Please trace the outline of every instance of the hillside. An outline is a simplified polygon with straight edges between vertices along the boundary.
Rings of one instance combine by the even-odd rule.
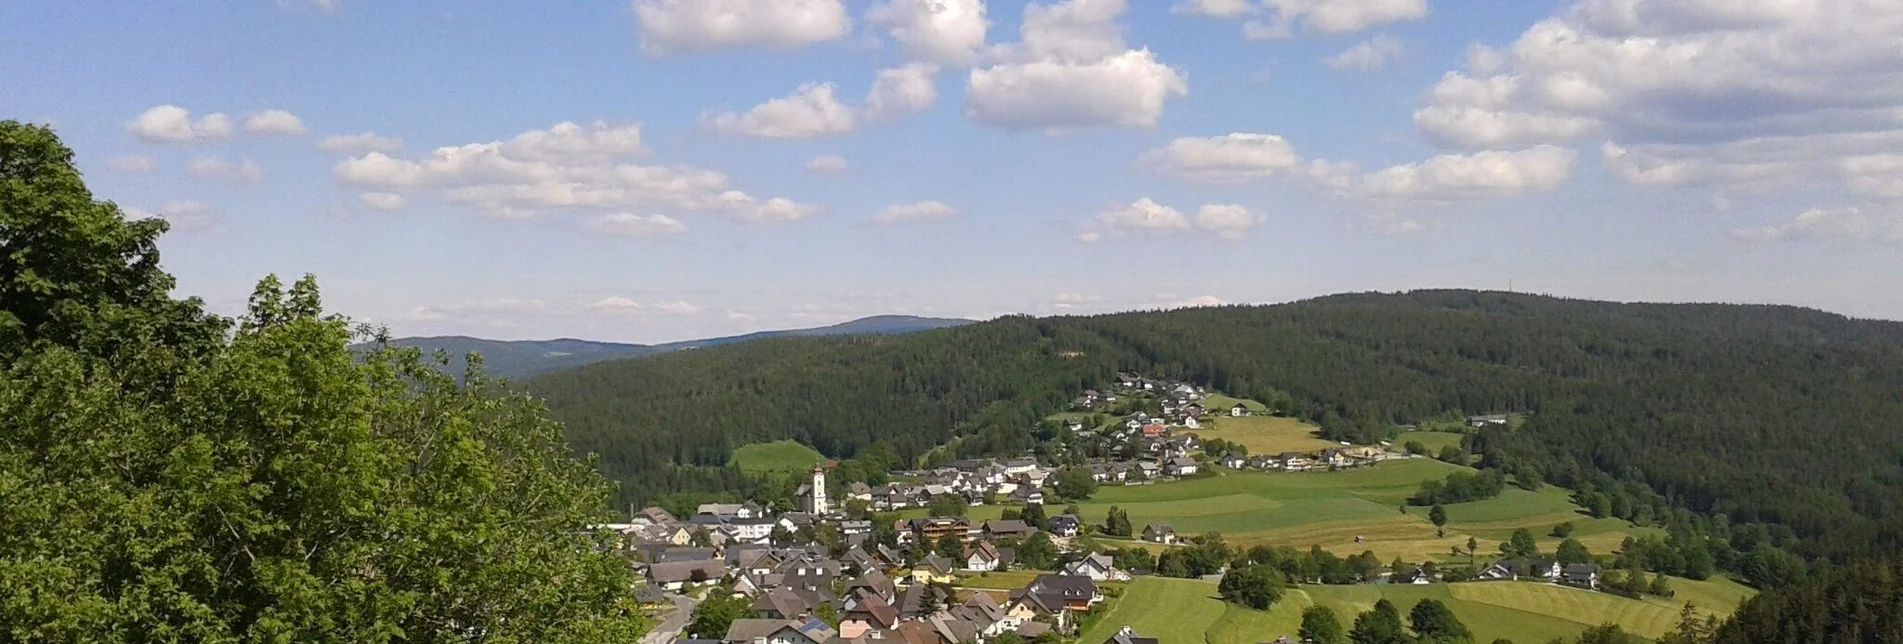
[[[1814,310],[1769,306],[1625,304],[1473,291],[1341,295],[1289,304],[1042,319],[1017,317],[900,337],[788,338],[577,368],[528,381],[567,426],[576,449],[601,454],[604,472],[624,482],[623,499],[733,486],[736,476],[718,468],[737,445],[791,438],[812,445],[831,458],[850,457],[878,443],[907,459],[958,436],[961,454],[1030,449],[1038,440],[1029,428],[1085,388],[1101,385],[1118,369],[1186,379],[1316,422],[1333,438],[1379,439],[1396,424],[1452,415],[1513,411],[1530,414],[1523,428],[1474,437],[1489,460],[1601,498],[1617,516],[1666,524],[1679,509],[1724,516],[1717,526],[1763,522],[1789,528],[1737,533],[1733,538],[1794,548],[1793,535],[1807,537],[1803,552],[1834,557],[1897,548],[1903,535],[1903,323],[1854,320]]]
[[[482,354],[489,375],[510,380],[616,359],[637,357],[786,336],[884,335],[899,334],[970,324],[971,320],[906,316],[875,316],[824,327],[759,332],[741,335],[649,345],[603,342],[574,339],[511,341],[490,340],[463,336],[411,337],[392,339],[393,345],[421,347],[427,354],[440,350],[448,353],[452,360],[448,368],[454,374],[462,373],[464,356],[471,352]]]

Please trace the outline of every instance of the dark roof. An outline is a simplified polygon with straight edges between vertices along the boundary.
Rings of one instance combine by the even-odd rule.
[[[648,575],[651,580],[661,583],[707,581],[717,580],[725,576],[726,570],[719,561],[704,560],[661,563],[651,565],[648,570]]]
[[[1144,532],[1162,534],[1176,532],[1169,524],[1152,523],[1145,526]]]
[[[847,614],[849,618],[868,621],[876,625],[880,628],[889,628],[898,623],[900,617],[899,610],[884,599],[872,593],[866,592],[858,594],[858,604]]]
[[[1010,534],[1036,531],[1022,520],[990,520],[983,523],[983,529],[988,532]]]
[[[1564,567],[1564,574],[1568,576],[1597,574],[1600,570],[1600,566],[1593,564],[1573,564]]]

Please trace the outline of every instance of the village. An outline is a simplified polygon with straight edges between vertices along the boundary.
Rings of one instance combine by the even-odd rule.
[[[634,513],[628,523],[609,525],[648,582],[640,597],[665,617],[647,641],[794,644],[901,642],[921,644],[1073,641],[1102,604],[1137,572],[1118,566],[1117,549],[1101,548],[1089,533],[1103,530],[1078,516],[1074,504],[1063,512],[1043,510],[1055,498],[1059,477],[1086,471],[1093,485],[1131,486],[1213,476],[1220,470],[1300,473],[1361,468],[1391,460],[1419,457],[1388,445],[1331,447],[1310,451],[1257,455],[1211,450],[1195,431],[1216,416],[1237,418],[1261,412],[1242,403],[1207,409],[1210,393],[1192,385],[1120,374],[1110,394],[1089,390],[1072,402],[1064,428],[1075,441],[1093,441],[1103,457],[1061,467],[1027,457],[955,460],[931,469],[889,472],[889,482],[874,486],[859,482],[829,486],[826,467],[813,467],[797,490],[796,508],[770,508],[756,502],[702,504],[684,519],[655,506]],[[1596,588],[1597,566],[1563,566],[1549,559],[1494,562],[1477,579],[1528,579]],[[1170,548],[1187,542],[1170,525],[1154,523],[1126,528],[1125,538],[1147,547]],[[745,607],[719,632],[696,632],[695,608],[710,600]],[[1381,573],[1367,582],[1421,584],[1441,581],[1431,566]],[[1107,418],[1097,412],[1139,395],[1151,410]],[[989,521],[966,518],[962,509],[988,506],[1016,507]],[[1110,640],[1134,644],[1153,640],[1121,628]],[[1470,417],[1473,426],[1504,421],[1504,416]],[[1015,580],[1011,588],[998,588],[1000,580]],[[1080,413],[1104,419],[1087,424]]]

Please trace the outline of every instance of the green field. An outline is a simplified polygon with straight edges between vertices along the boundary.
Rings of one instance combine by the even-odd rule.
[[[1030,583],[1036,576],[1049,573],[1042,571],[1018,570],[972,574],[968,573],[963,575],[959,578],[959,585],[968,588],[992,590],[1010,590],[1022,588]]]
[[[1318,438],[1318,428],[1293,418],[1266,416],[1241,417],[1237,418],[1219,416],[1194,432],[1206,439],[1219,439],[1239,443],[1248,449],[1250,454],[1277,454],[1290,451],[1310,452],[1341,446],[1337,443]]]
[[[751,444],[735,449],[728,463],[748,472],[764,472],[804,470],[824,462],[823,456],[811,447],[789,440]]]
[[[1144,577],[1132,582],[1123,597],[1079,639],[1083,642],[1099,642],[1127,624],[1141,634],[1158,638],[1165,644],[1210,642],[1216,644],[1269,641],[1284,635],[1296,640],[1302,610],[1317,603],[1332,608],[1347,627],[1357,615],[1385,597],[1405,614],[1421,599],[1435,599],[1446,603],[1475,634],[1477,642],[1505,638],[1520,642],[1540,642],[1574,636],[1587,627],[1615,622],[1630,632],[1654,638],[1672,627],[1680,604],[1665,600],[1633,600],[1612,595],[1531,582],[1486,582],[1459,584],[1407,585],[1305,586],[1290,590],[1270,611],[1256,611],[1225,604],[1216,598],[1214,582]],[[1749,592],[1730,582],[1696,582],[1674,578],[1675,584],[1701,596],[1742,596]],[[1715,609],[1719,615],[1729,615],[1731,606]]]
[[[1464,436],[1463,433],[1435,431],[1415,431],[1403,433],[1393,441],[1395,445],[1404,447],[1408,442],[1419,442],[1425,447],[1428,455],[1437,455],[1441,449],[1448,446],[1459,447]]]
[[[1248,399],[1240,399],[1221,394],[1210,394],[1203,399],[1201,403],[1210,415],[1217,416],[1222,416],[1226,417],[1232,407],[1240,402],[1254,414],[1265,414],[1269,413],[1268,407],[1257,401]]]

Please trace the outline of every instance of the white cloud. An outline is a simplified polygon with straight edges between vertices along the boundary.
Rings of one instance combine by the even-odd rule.
[[[1101,233],[1094,231],[1084,231],[1075,236],[1075,240],[1081,243],[1088,244],[1095,244],[1101,240]]]
[[[617,296],[609,296],[589,305],[589,308],[601,311],[617,312],[638,310],[644,307],[636,301],[627,297]]]
[[[1200,207],[1194,221],[1197,228],[1215,233],[1224,240],[1236,241],[1246,237],[1247,233],[1263,223],[1263,217],[1243,206],[1232,204],[1213,204]]]
[[[1060,293],[1052,297],[1052,303],[1060,305],[1071,305],[1103,302],[1104,298],[1100,295],[1076,293]]]
[[[586,227],[595,232],[608,235],[634,237],[648,237],[676,236],[688,233],[687,226],[674,218],[658,214],[644,216],[627,213],[620,213],[599,216],[588,221]]]
[[[1400,42],[1385,35],[1378,35],[1371,39],[1360,43],[1336,55],[1323,60],[1324,65],[1336,69],[1369,71],[1381,69],[1387,62],[1400,56],[1403,51],[1403,47]]]
[[[838,39],[848,34],[851,25],[842,0],[632,0],[644,50],[652,54],[743,48],[794,48]]]
[[[413,190],[435,190],[446,203],[471,207],[488,217],[530,218],[545,210],[614,210],[658,206],[698,212],[720,213],[748,222],[792,221],[816,215],[821,209],[782,198],[761,199],[730,187],[728,177],[720,172],[679,165],[644,165],[622,162],[614,158],[637,152],[626,134],[606,135],[612,127],[602,126],[603,136],[584,136],[562,124],[545,131],[530,131],[511,140],[443,147],[417,161],[374,152],[341,161],[333,168],[334,177],[344,186],[368,191],[401,192]],[[564,130],[579,136],[561,135]]]
[[[865,115],[868,120],[876,121],[887,120],[900,115],[921,111],[929,107],[936,99],[934,79],[939,67],[928,63],[915,63],[880,71],[866,99]]]
[[[875,223],[886,225],[901,223],[942,219],[958,214],[955,209],[939,201],[926,201],[917,203],[893,205],[882,210],[872,219]]]
[[[107,166],[116,171],[128,173],[144,173],[152,171],[155,166],[154,162],[148,157],[136,155],[127,155],[110,158],[107,162]]]
[[[1150,51],[1145,48],[1086,63],[1051,60],[999,65],[971,71],[967,86],[966,114],[981,123],[1016,129],[1044,129],[1057,130],[1102,126],[1153,127],[1161,117],[1166,101],[1188,95],[1187,81],[1175,70],[1158,62]]]
[[[1116,22],[1126,7],[1126,0],[1064,0],[1055,2],[1029,3],[1025,7],[1020,28],[1020,43],[995,47],[992,56],[1001,61],[1022,62],[1040,60],[1093,61],[1116,55],[1127,49],[1122,36],[1123,28]]]
[[[1870,155],[1846,158],[1841,165],[1847,177],[1847,185],[1854,192],[1864,195],[1886,199],[1903,199],[1903,155]]]
[[[187,166],[188,175],[201,179],[230,181],[240,183],[256,183],[262,181],[264,177],[260,167],[251,160],[241,160],[215,156],[200,156],[190,161]]]
[[[1707,183],[1761,187],[1767,182],[1794,183],[1841,173],[1847,158],[1879,153],[1903,143],[1903,65],[1897,64],[1895,43],[1903,40],[1903,21],[1892,2],[1867,0],[1580,0],[1553,17],[1530,26],[1505,48],[1475,46],[1468,57],[1468,73],[1448,73],[1414,117],[1417,127],[1432,141],[1452,147],[1484,149],[1567,143],[1598,134],[1618,143],[1604,150],[1608,168],[1617,178],[1640,185],[1668,186]]]
[[[910,58],[946,65],[961,65],[971,63],[984,43],[989,23],[986,17],[986,8],[982,0],[885,0],[868,11],[867,18],[869,22],[886,28],[891,37],[901,45]]]
[[[230,119],[222,113],[209,114],[194,122],[189,111],[175,105],[167,104],[153,107],[140,114],[136,119],[126,124],[127,129],[143,142],[154,143],[186,143],[207,140],[229,138],[232,129]]]
[[[1550,146],[1541,146],[1519,151],[1488,151],[1465,155],[1440,155],[1419,163],[1393,166],[1365,177],[1360,186],[1361,194],[1378,199],[1409,200],[1433,202],[1504,196],[1554,189],[1566,181],[1577,158],[1575,150]]]
[[[1105,211],[1098,216],[1097,221],[1109,228],[1154,231],[1182,230],[1190,227],[1190,221],[1178,210],[1158,203],[1148,198],[1143,198],[1126,206],[1117,207]]]
[[[656,305],[658,309],[665,313],[680,316],[689,316],[701,313],[701,307],[685,301],[677,300],[676,301],[666,302]]]
[[[361,201],[368,207],[382,211],[393,211],[400,210],[407,206],[408,200],[403,195],[385,192],[368,192],[360,195]]]
[[[301,136],[308,132],[300,118],[286,111],[273,109],[247,115],[242,128],[246,133],[265,135]]]
[[[1250,0],[1183,0],[1171,6],[1171,13],[1200,15],[1214,17],[1231,18],[1255,12],[1259,9],[1252,4]]]
[[[810,173],[823,176],[834,177],[842,175],[850,170],[850,163],[844,157],[837,155],[821,155],[815,157],[804,164],[803,169]]]
[[[767,138],[800,139],[818,138],[850,132],[857,126],[858,115],[854,109],[838,101],[834,96],[836,88],[833,83],[812,83],[801,86],[793,95],[769,100],[742,113],[722,113],[703,116],[702,122],[705,127],[727,134]]]
[[[1389,23],[1419,20],[1428,16],[1427,0],[1264,0],[1264,5],[1275,13],[1274,21],[1267,23],[1252,21],[1244,25],[1245,38],[1257,40],[1286,38],[1293,34],[1295,24],[1300,23],[1307,31],[1326,34],[1353,32]]]
[[[318,147],[326,151],[353,155],[371,152],[393,153],[402,150],[404,143],[400,138],[382,136],[372,132],[327,136],[318,143]]]
[[[1209,295],[1205,295],[1191,298],[1172,301],[1165,304],[1164,308],[1174,309],[1179,308],[1193,308],[1221,306],[1225,304],[1223,300],[1215,296]]]
[[[324,13],[335,13],[341,6],[342,0],[275,0],[281,10],[291,11],[308,6]]]
[[[1903,242],[1903,212],[1857,207],[1834,209],[1811,209],[1800,214],[1790,223],[1770,226],[1733,229],[1730,233],[1734,239],[1749,242],[1776,242],[1827,239],[1868,240],[1892,242]]]
[[[1145,152],[1138,162],[1165,175],[1200,183],[1233,183],[1263,179],[1295,167],[1302,161],[1294,149],[1283,137],[1270,134],[1232,133],[1213,137],[1187,137],[1175,139],[1165,146]]]
[[[187,200],[170,203],[155,211],[150,211],[130,207],[124,208],[127,218],[135,220],[156,218],[165,220],[170,224],[172,232],[217,232],[222,230],[211,208],[200,202]]]

